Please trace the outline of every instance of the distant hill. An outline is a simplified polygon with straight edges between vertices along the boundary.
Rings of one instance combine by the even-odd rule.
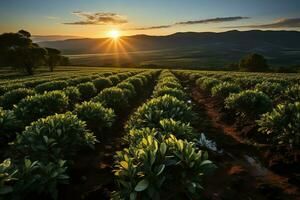
[[[77,37],[77,39],[80,37],[76,36],[60,35],[34,35],[31,37],[34,42],[38,42],[51,41],[58,41],[70,39],[76,39]]]
[[[266,56],[270,63],[280,65],[300,64],[300,32],[294,31],[263,31],[259,30],[245,31],[238,31],[235,30],[231,31],[218,33],[210,32],[182,32],[164,36],[154,36],[144,35],[124,36],[121,40],[122,48],[118,49],[128,53],[132,58],[123,62],[128,62],[140,64],[159,64],[198,65],[207,65],[211,66],[220,65],[236,61],[242,56],[249,52],[255,52],[260,53]],[[100,54],[106,55],[118,51],[112,46],[108,49],[108,44],[114,42],[108,38],[91,39],[87,38],[85,39],[71,39],[60,41],[46,41],[38,43],[42,46],[57,48],[61,50],[65,54],[79,55],[80,54],[98,54],[95,62],[91,60],[96,59],[91,55],[83,59],[81,63],[78,56],[73,60],[80,64],[90,64],[101,65],[104,61]],[[107,59],[106,63],[111,62]]]

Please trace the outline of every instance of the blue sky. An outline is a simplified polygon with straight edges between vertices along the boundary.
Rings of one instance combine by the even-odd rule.
[[[254,29],[271,29],[300,30],[300,0],[192,0],[108,0],[104,1],[100,0],[1,0],[0,5],[0,32],[7,32],[16,31],[22,28],[27,30],[34,34],[45,35],[74,35],[90,37],[104,37],[109,30],[116,29],[120,30],[124,35],[139,34],[162,35],[169,34],[180,31],[213,31],[218,32],[233,29],[245,30]]]

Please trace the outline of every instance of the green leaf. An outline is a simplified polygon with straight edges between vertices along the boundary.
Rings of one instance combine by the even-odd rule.
[[[163,157],[165,155],[167,148],[166,144],[165,143],[161,143],[160,146],[160,151]]]
[[[125,161],[121,161],[120,164],[124,169],[128,169],[128,163]]]
[[[136,185],[135,190],[135,191],[140,192],[146,190],[149,185],[149,181],[146,179],[145,179],[141,181]]]
[[[159,166],[159,169],[157,175],[158,176],[162,173],[165,167],[165,165],[163,164]]]

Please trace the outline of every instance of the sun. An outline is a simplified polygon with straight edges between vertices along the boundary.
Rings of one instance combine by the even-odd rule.
[[[116,40],[117,39],[120,37],[120,31],[118,30],[112,30],[108,32],[108,36],[111,38]]]

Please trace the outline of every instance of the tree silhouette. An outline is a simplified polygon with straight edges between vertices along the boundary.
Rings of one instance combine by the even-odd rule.
[[[52,48],[46,48],[47,51],[46,62],[48,66],[50,71],[53,72],[54,67],[58,64],[59,64],[62,56],[61,57],[61,52],[59,50]]]
[[[59,50],[51,48],[43,48],[36,44],[30,39],[31,35],[28,31],[21,30],[16,33],[5,33],[0,36],[0,66],[9,66],[23,71],[30,75],[34,74],[34,70],[37,66],[42,65],[46,62],[49,67],[50,71],[53,71],[54,66],[63,62],[68,63],[68,58],[61,56],[61,52]]]
[[[264,57],[261,55],[254,53],[252,53],[245,56],[245,57],[240,60],[239,64],[239,68],[244,71],[254,71],[252,72],[259,71],[266,71],[268,70],[268,66],[266,61]]]

